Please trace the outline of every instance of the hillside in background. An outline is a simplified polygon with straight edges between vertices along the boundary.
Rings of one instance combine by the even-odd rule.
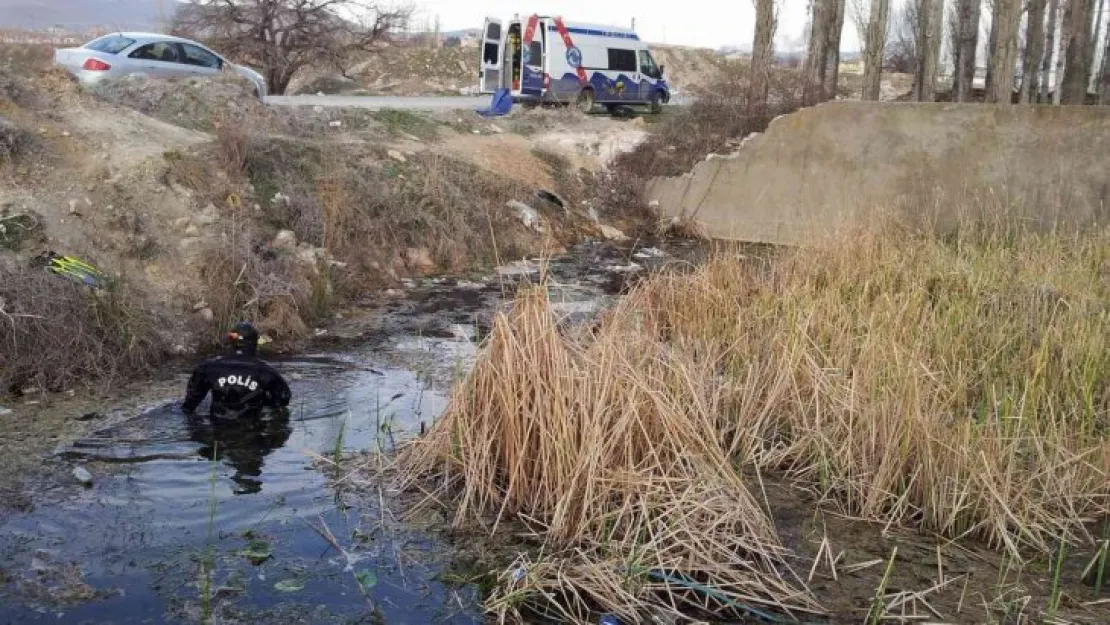
[[[0,0],[0,28],[19,28],[40,30],[55,27],[81,32],[95,28],[144,30],[157,29],[171,17],[177,0]]]
[[[336,74],[333,68],[323,67],[303,73],[290,87],[292,93],[361,94],[417,96],[428,95],[456,95],[460,93],[473,93],[476,88],[479,52],[477,47],[432,47],[424,45],[399,44],[387,47],[379,53],[348,68],[346,77]],[[710,49],[673,46],[653,46],[652,50],[658,62],[666,65],[667,80],[675,90],[684,91],[697,86],[710,86],[724,80],[728,66],[741,62],[741,56],[723,56]]]

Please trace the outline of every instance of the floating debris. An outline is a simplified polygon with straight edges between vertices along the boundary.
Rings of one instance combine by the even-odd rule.
[[[73,471],[73,475],[78,482],[87,487],[92,486],[93,482],[93,476],[88,470],[83,467],[75,467]]]

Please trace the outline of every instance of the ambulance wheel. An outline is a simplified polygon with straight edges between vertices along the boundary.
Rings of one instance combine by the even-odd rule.
[[[649,103],[650,111],[654,114],[658,114],[662,112],[662,106],[661,97],[659,92],[654,92],[651,96]]]
[[[576,101],[576,107],[581,111],[585,113],[591,112],[595,103],[595,92],[590,88],[585,88],[580,91]]]

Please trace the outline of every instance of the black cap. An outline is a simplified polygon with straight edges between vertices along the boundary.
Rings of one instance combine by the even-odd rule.
[[[251,355],[255,354],[259,340],[259,333],[255,327],[247,322],[241,320],[227,335],[230,344],[237,353]]]

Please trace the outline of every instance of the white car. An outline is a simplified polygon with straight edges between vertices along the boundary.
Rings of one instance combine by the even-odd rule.
[[[83,84],[92,85],[102,81],[132,75],[148,76],[158,78],[215,75],[228,68],[253,83],[257,97],[261,99],[267,95],[266,83],[261,74],[247,67],[231,63],[198,42],[162,34],[120,32],[99,37],[77,48],[58,49],[55,53],[55,63],[69,71]]]

